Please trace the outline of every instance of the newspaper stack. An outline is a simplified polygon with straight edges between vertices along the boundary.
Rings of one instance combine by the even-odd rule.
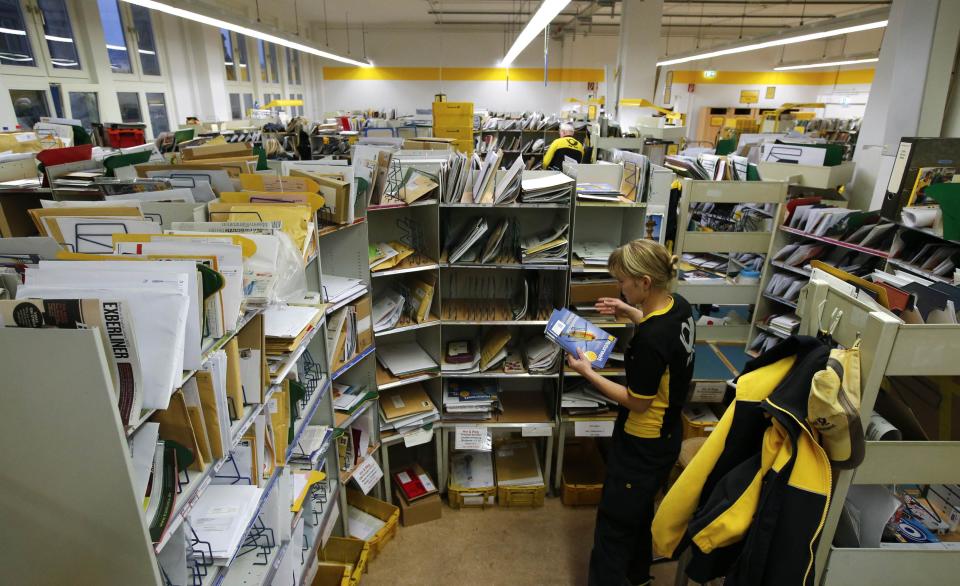
[[[542,336],[538,336],[528,341],[525,350],[526,358],[529,374],[552,374],[558,370],[562,352],[560,347],[554,344]]]
[[[561,401],[561,407],[568,415],[588,415],[605,413],[616,406],[616,402],[608,398],[588,384],[581,383],[563,393]]]
[[[443,403],[446,419],[476,421],[484,421],[492,419],[494,410],[499,410],[500,406],[499,394],[500,390],[498,382],[450,381],[443,399]]]
[[[573,250],[574,254],[588,266],[606,266],[609,258],[615,247],[609,243],[601,242],[581,242],[575,244]]]
[[[521,185],[521,193],[520,198],[523,203],[563,203],[569,201],[570,189],[574,183],[573,179],[561,173],[556,173],[551,175],[539,176],[522,180]]]
[[[567,235],[569,224],[564,224],[555,230],[524,238],[521,243],[522,257],[522,264],[565,264],[568,253],[569,245]]]

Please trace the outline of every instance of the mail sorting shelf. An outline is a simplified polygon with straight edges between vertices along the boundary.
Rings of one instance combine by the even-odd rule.
[[[780,209],[786,197],[787,183],[781,182],[699,181],[684,178],[680,204],[676,248],[676,255],[681,256],[685,253],[746,253],[761,254],[769,259],[776,229],[775,222],[780,216]],[[686,229],[692,221],[691,205],[703,203],[726,204],[774,204],[769,220],[770,229],[758,231],[716,232],[697,231]],[[761,286],[768,268],[765,261],[759,282],[740,283],[729,277],[706,281],[679,281],[675,290],[691,304],[734,305],[748,305],[756,308],[762,292]],[[731,324],[696,327],[697,340],[748,342],[751,324]],[[756,318],[755,310],[750,322]]]
[[[864,462],[855,470],[837,472],[834,490],[817,552],[815,583],[826,586],[865,583],[890,586],[917,582],[918,578],[931,583],[953,583],[960,572],[960,550],[842,548],[833,546],[833,539],[850,484],[960,483],[960,469],[944,463],[959,461],[960,441],[868,441]],[[875,310],[865,303],[831,287],[814,277],[802,292],[800,299],[801,333],[813,335],[837,315],[839,319],[832,338],[847,348],[859,340],[861,357],[861,422],[865,427],[872,414],[882,379],[888,376],[960,376],[960,364],[956,359],[956,348],[960,346],[960,326],[941,324],[917,325],[906,324],[890,314]]]
[[[796,312],[796,301],[766,293],[771,277],[786,272],[795,274],[803,281],[809,280],[811,270],[786,264],[783,260],[773,260],[773,255],[787,245],[792,243],[805,244],[820,244],[830,247],[828,254],[832,254],[841,249],[862,255],[861,259],[878,267],[882,265],[887,256],[887,252],[882,250],[857,246],[832,238],[810,234],[799,229],[786,226],[788,212],[784,205],[777,220],[778,228],[773,240],[772,253],[767,262],[771,267],[765,273],[761,282],[761,290],[763,294],[756,309],[756,316],[753,321],[754,327],[750,334],[751,342],[762,332],[777,335],[776,331],[765,330],[761,327],[762,321],[773,315]],[[824,199],[821,203],[837,207],[846,207],[847,201],[840,199]],[[858,273],[870,273],[868,264],[866,268]],[[819,254],[820,259],[828,255]]]

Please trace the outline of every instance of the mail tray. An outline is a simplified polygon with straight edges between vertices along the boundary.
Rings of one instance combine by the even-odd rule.
[[[377,518],[384,521],[385,525],[379,530],[367,541],[370,549],[370,560],[375,559],[387,542],[394,538],[398,530],[399,524],[400,511],[398,507],[351,489],[348,493],[348,504]]]
[[[565,442],[562,476],[561,493],[561,500],[564,505],[570,506],[597,505],[600,501],[606,470],[602,455],[594,438],[588,438],[584,437]]]
[[[531,485],[527,486],[498,486],[497,490],[497,494],[499,505],[503,507],[540,507],[544,505],[545,491],[545,485]]]
[[[363,540],[347,537],[330,537],[325,545],[318,553],[318,559],[321,565],[325,562],[346,566],[349,574],[349,586],[357,586],[365,570],[369,555],[369,544]]]
[[[496,503],[496,487],[476,488],[468,488],[459,486],[452,484],[448,484],[447,491],[449,506],[454,509],[467,508],[479,508],[483,509]]]
[[[311,586],[350,586],[351,584],[349,569],[347,565],[335,563],[324,563],[320,562],[317,567],[317,571],[311,583]]]

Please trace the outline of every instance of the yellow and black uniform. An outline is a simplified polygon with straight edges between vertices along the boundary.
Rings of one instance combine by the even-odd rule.
[[[565,157],[570,157],[579,162],[582,160],[584,149],[582,144],[572,136],[558,138],[552,142],[543,158],[543,169],[553,169],[560,170]]]
[[[589,584],[597,586],[611,584],[643,584],[648,581],[652,554],[651,524],[654,516],[654,499],[678,458],[682,439],[680,413],[693,375],[694,359],[695,323],[689,303],[676,293],[666,308],[650,313],[638,325],[625,354],[628,393],[635,397],[652,399],[647,411],[637,413],[621,406],[616,422],[607,460],[607,474],[598,511],[593,550],[591,555]]]

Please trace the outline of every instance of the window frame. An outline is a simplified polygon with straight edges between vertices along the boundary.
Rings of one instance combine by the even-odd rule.
[[[80,21],[77,17],[77,8],[73,0],[64,1],[80,63],[80,70],[55,68],[51,61],[51,56],[43,28],[40,6],[27,5],[28,0],[14,0],[19,7],[23,17],[26,36],[34,57],[34,66],[20,66],[0,64],[0,74],[4,75],[66,78],[86,80],[90,80],[90,55],[87,44],[87,38],[77,25]]]
[[[131,66],[131,73],[111,72],[112,79],[118,82],[126,81],[139,82],[166,82],[168,78],[169,64],[166,59],[165,51],[161,40],[163,35],[151,10],[147,10],[154,42],[154,48],[160,69],[160,75],[144,74],[140,57],[139,34],[134,23],[134,17],[131,4],[117,0],[112,0],[118,3],[121,26],[124,32],[124,40]],[[106,60],[109,64],[109,54]],[[104,46],[104,51],[108,50]]]

